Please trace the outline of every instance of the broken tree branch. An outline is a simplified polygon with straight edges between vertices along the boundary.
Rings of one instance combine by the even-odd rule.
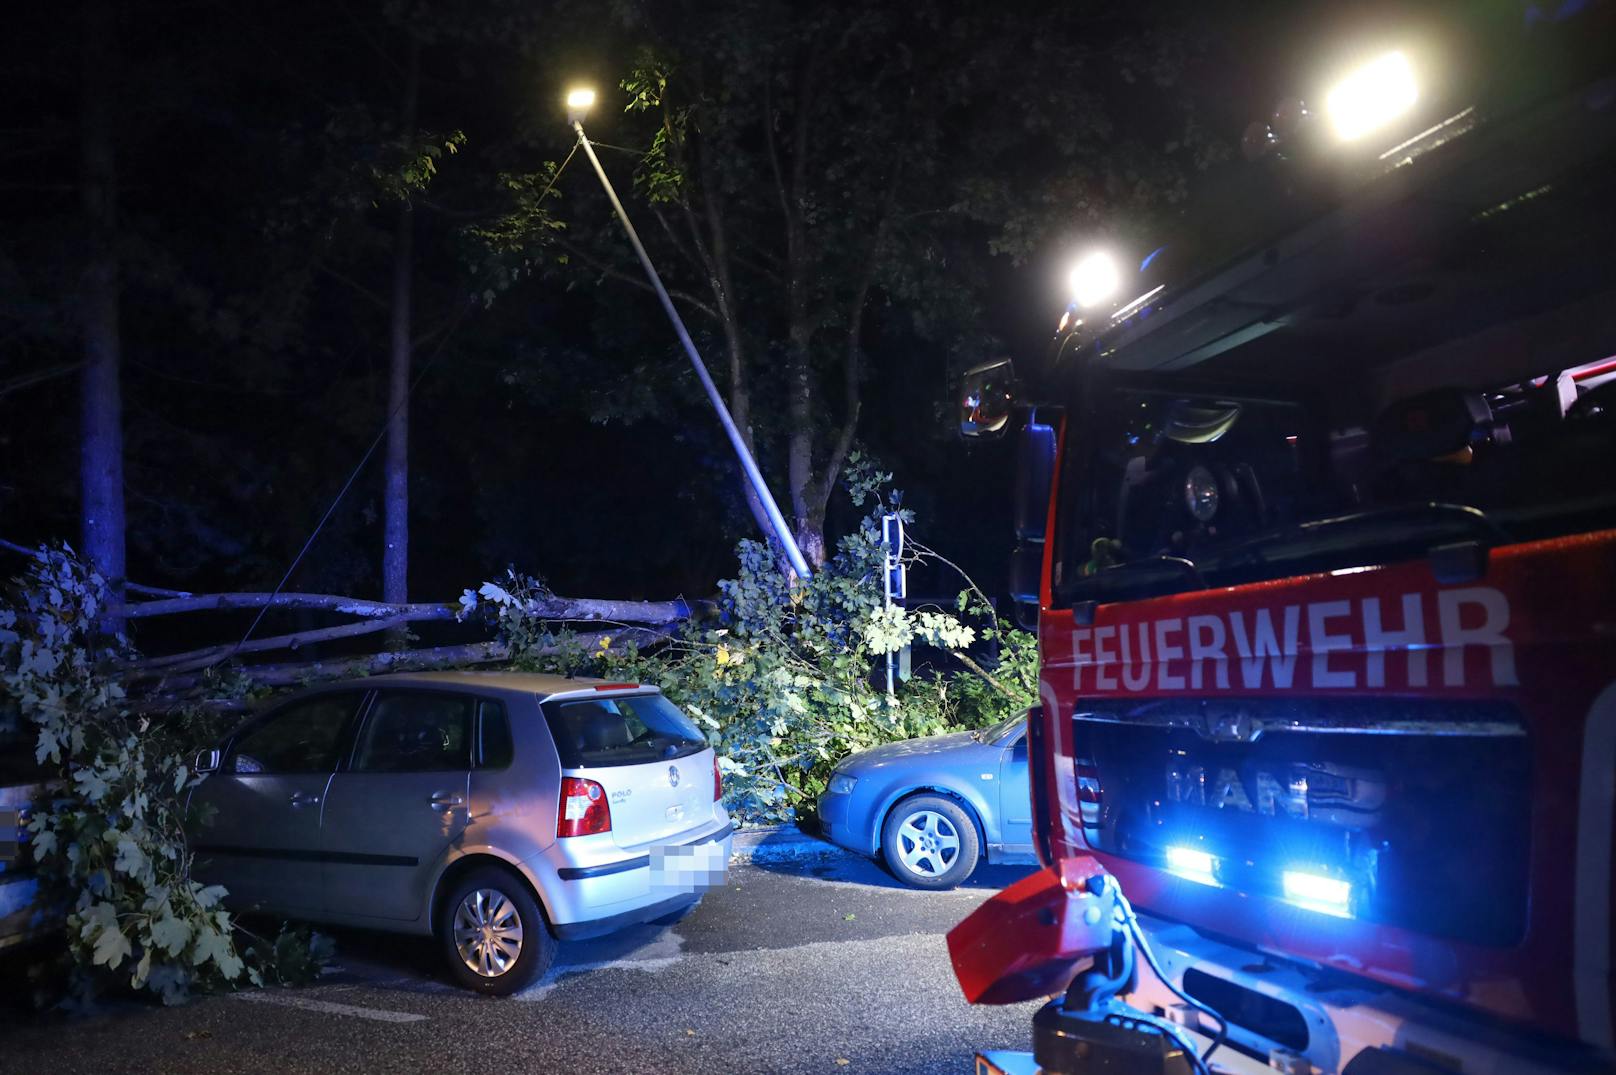
[[[392,672],[421,671],[500,662],[511,659],[509,647],[502,641],[485,642],[370,654],[308,662],[245,666],[239,672],[256,686],[296,686],[315,681],[367,676]],[[663,639],[662,633],[643,628],[630,628],[622,631],[585,633],[572,636],[570,643],[588,652],[612,652],[632,642],[641,646]],[[203,685],[202,673],[163,677],[154,688],[176,704],[185,700],[182,693]],[[560,652],[561,646],[552,646],[536,651],[539,655]]]
[[[154,597],[174,598],[192,596],[189,592],[134,583],[126,580],[124,586],[126,591]],[[26,547],[0,538],[0,548],[37,560],[43,559],[39,550]]]
[[[407,624],[411,620],[406,615],[370,619],[342,625],[253,639],[244,642],[206,647],[180,653],[150,658],[136,662],[132,667],[136,678],[140,678],[201,669],[237,655],[285,648],[294,652],[306,645],[381,632]]]
[[[321,610],[368,619],[397,617],[412,622],[454,620],[460,611],[459,605],[448,603],[391,603],[327,594],[293,593],[225,593],[193,595],[126,605],[120,614],[134,619],[197,612],[264,608]],[[533,601],[527,611],[542,619],[589,621],[605,620],[647,624],[666,624],[689,618],[690,606],[682,600],[651,602],[552,597]]]

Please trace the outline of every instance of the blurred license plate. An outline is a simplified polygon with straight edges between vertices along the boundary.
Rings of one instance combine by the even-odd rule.
[[[650,883],[653,890],[669,892],[693,892],[724,884],[727,872],[727,856],[722,842],[715,841],[701,844],[652,847],[650,854]]]

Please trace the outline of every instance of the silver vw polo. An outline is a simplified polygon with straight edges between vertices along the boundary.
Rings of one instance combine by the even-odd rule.
[[[230,907],[322,922],[436,936],[455,980],[476,992],[506,996],[547,969],[559,940],[596,936],[627,925],[680,915],[724,876],[732,839],[715,754],[698,728],[654,687],[520,673],[454,672],[380,676],[308,690],[245,723],[216,750],[204,752],[196,767],[210,774],[193,792],[192,843],[198,880],[227,886]]]

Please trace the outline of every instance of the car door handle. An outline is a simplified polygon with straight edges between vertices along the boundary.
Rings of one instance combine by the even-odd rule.
[[[320,801],[320,796],[303,793],[296,793],[291,796],[290,801],[291,806],[295,808],[306,806],[318,805]]]
[[[450,793],[436,793],[428,801],[434,810],[444,810],[464,805],[464,796]]]

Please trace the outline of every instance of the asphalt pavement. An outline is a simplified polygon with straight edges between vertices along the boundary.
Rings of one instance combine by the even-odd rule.
[[[970,1075],[976,1049],[1028,1048],[1034,1004],[977,1009],[965,1004],[949,969],[944,934],[997,889],[1025,875],[1030,868],[983,866],[965,888],[932,894],[904,888],[871,861],[844,857],[732,866],[727,884],[672,927],[640,927],[606,938],[563,945],[551,970],[529,990],[505,1000],[476,997],[447,984],[439,975],[436,948],[428,940],[337,930],[338,959],[317,985],[204,998],[171,1010],[124,1002],[86,1016],[52,1016],[0,1022],[0,1073],[21,1075],[69,1073],[454,1072],[501,1073],[883,1073],[887,1075]]]

